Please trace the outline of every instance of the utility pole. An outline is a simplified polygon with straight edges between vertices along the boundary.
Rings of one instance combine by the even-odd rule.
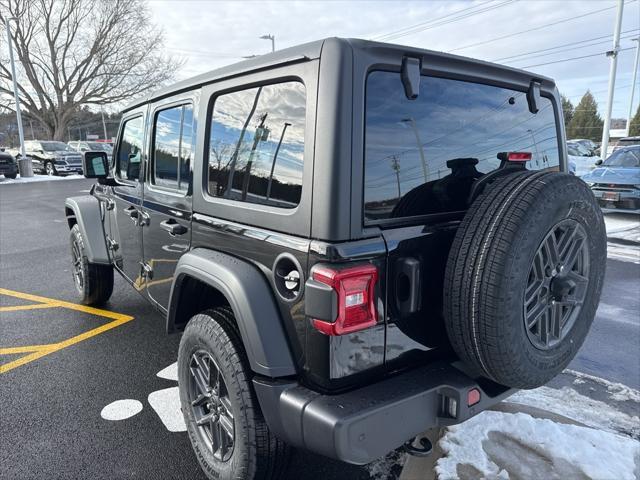
[[[424,148],[420,138],[418,129],[414,117],[402,119],[402,123],[409,124],[412,129],[414,133],[421,160],[424,179],[424,181],[426,184],[428,180],[427,177],[427,171],[426,160],[424,152]]]
[[[612,51],[608,51],[606,55],[611,58],[609,78],[607,105],[605,115],[601,147],[601,155],[604,160],[607,156],[607,151],[609,140],[609,132],[610,128],[612,107],[615,85],[617,62],[617,58],[620,48],[620,35],[623,11],[624,0],[618,0],[617,5],[617,14],[614,28],[613,49]]]
[[[107,135],[107,131],[104,114],[103,108],[101,106],[101,114],[103,129],[104,135],[104,139],[107,140],[108,140]]]
[[[250,182],[250,178],[253,160],[257,147],[259,143],[262,139],[265,131],[264,123],[267,117],[268,113],[264,113],[260,118],[260,122],[255,132],[253,144],[247,162],[244,173],[243,180],[242,193],[241,200],[246,201],[249,186]]]
[[[278,144],[273,157],[271,169],[268,184],[266,195],[266,200],[269,200],[271,193],[272,183],[274,171],[278,154],[285,134],[286,130],[292,124],[285,121],[282,131]]]
[[[275,50],[275,36],[270,34],[266,35],[263,35],[258,38],[266,40],[271,40],[272,50],[270,51],[274,52]]]
[[[400,200],[402,196],[401,194],[400,179],[399,175],[400,169],[400,164],[397,156],[393,155],[391,158],[391,168],[395,171],[397,183],[398,196],[398,200]]]
[[[33,177],[33,172],[31,160],[28,156],[27,158],[24,142],[24,137],[19,96],[17,83],[12,41],[10,30],[10,21],[17,19],[14,17],[7,17],[5,20],[5,26],[7,33],[9,56],[11,68],[14,94],[18,129],[20,144],[20,153],[21,157],[18,162],[20,175],[22,177]]]
[[[633,41],[637,42],[634,65],[633,70],[630,99],[626,125],[625,136],[629,136],[630,132],[630,125],[633,112],[633,103],[637,77],[639,67],[640,53],[640,37],[633,39]]]

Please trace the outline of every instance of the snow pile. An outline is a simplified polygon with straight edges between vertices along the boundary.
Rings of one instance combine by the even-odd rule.
[[[480,478],[503,479],[530,478],[551,479],[636,479],[640,473],[640,443],[636,440],[612,433],[573,425],[559,424],[547,419],[537,419],[522,413],[506,413],[486,411],[462,424],[450,427],[439,443],[445,455],[436,462],[436,471],[439,479],[459,478],[463,480]]]
[[[625,435],[640,440],[640,418],[620,411],[605,403],[585,396],[568,387],[557,389],[546,387],[541,387],[534,390],[520,391],[508,398],[506,402],[522,404],[542,409],[569,418],[591,427]],[[626,394],[628,398],[640,395],[637,391],[623,385],[625,390],[616,391],[621,395]]]

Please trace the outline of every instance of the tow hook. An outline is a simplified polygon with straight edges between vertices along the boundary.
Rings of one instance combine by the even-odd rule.
[[[429,456],[432,452],[433,447],[431,441],[425,437],[421,437],[418,442],[421,446],[415,446],[415,440],[413,439],[406,442],[403,446],[404,451],[412,456],[419,457],[425,457]]]

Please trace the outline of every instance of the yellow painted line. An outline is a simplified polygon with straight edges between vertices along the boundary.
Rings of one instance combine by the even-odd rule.
[[[34,345],[14,347],[0,348],[0,355],[10,354],[27,353],[33,352],[37,351],[48,350],[52,348],[52,344],[47,344],[43,345]]]
[[[134,317],[118,313],[87,306],[72,303],[0,288],[0,295],[5,295],[26,300],[43,303],[53,307],[60,307],[111,319],[112,321],[88,331],[70,338],[61,342],[43,345],[20,347],[11,347],[0,350],[0,354],[21,353],[33,352],[30,354],[7,363],[0,366],[0,374],[4,373],[55,352],[68,347],[117,327],[134,319]],[[10,350],[23,349],[22,352]]]
[[[61,306],[53,303],[40,303],[38,304],[20,305],[12,306],[8,306],[0,307],[0,313],[5,312],[9,312],[29,310],[42,309],[53,308]]]

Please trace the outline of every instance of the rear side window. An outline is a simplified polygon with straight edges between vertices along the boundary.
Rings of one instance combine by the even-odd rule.
[[[116,171],[117,175],[122,179],[127,180],[135,180],[139,179],[143,139],[143,121],[142,117],[135,117],[125,121],[123,126],[122,135],[118,147]]]
[[[155,116],[154,129],[154,149],[151,179],[152,184],[171,189],[186,190],[189,183],[192,150],[193,116],[191,105],[182,105],[159,111]]]
[[[264,204],[285,208],[294,208],[300,201],[302,185],[306,100],[305,87],[301,82],[292,81],[243,90],[217,96],[212,110],[208,154],[208,193],[212,196],[247,202]]]
[[[543,97],[537,115],[529,112],[526,93],[498,87],[455,80],[422,76],[419,97],[414,100],[406,99],[399,73],[376,71],[369,74],[367,82],[365,148],[365,221],[374,221],[451,212],[464,210],[471,186],[476,179],[500,167],[501,162],[496,156],[502,152],[530,152],[533,158],[525,165],[529,169],[559,168],[559,155],[554,110],[550,100]]]

